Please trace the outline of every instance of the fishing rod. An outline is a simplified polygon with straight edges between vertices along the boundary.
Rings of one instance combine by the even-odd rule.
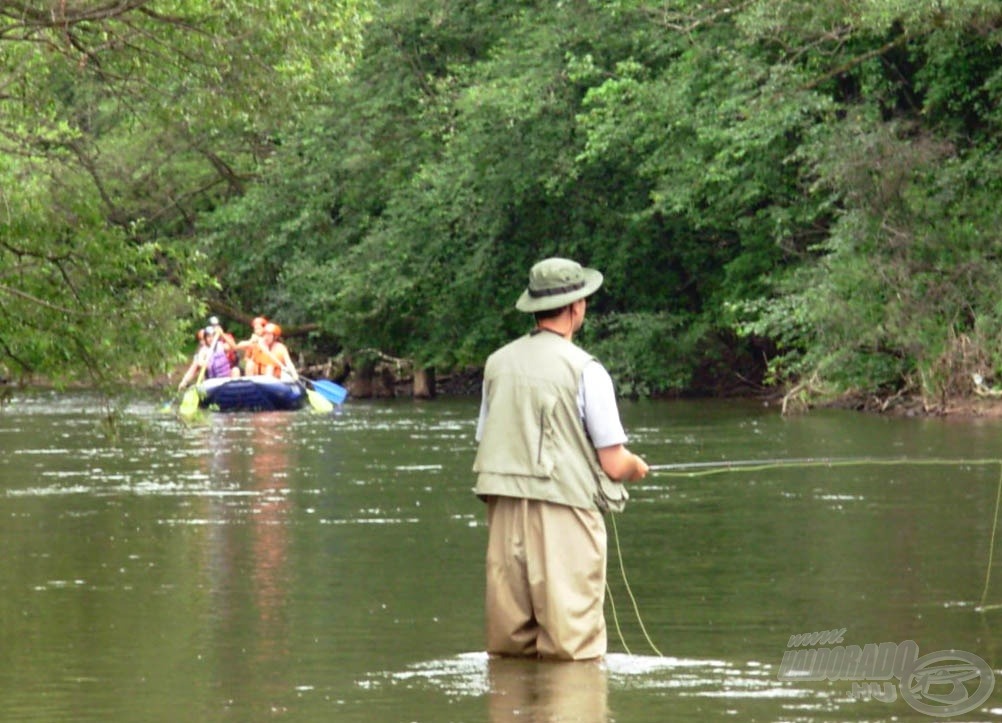
[[[652,465],[648,468],[651,472],[670,471],[682,471],[706,469],[728,469],[738,467],[746,467],[766,465],[777,466],[786,466],[824,464],[831,464],[837,461],[842,462],[860,460],[864,458],[805,457],[801,458],[752,459],[742,460],[728,460]]]
[[[831,467],[877,465],[894,466],[921,465],[934,466],[982,466],[1002,463],[999,458],[983,459],[943,458],[875,457],[803,457],[792,458],[728,460],[652,465],[648,468],[651,473],[664,473],[671,476],[703,476],[728,472],[749,471],[758,471],[788,467]]]

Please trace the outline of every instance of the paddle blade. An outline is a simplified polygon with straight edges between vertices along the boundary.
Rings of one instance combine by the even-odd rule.
[[[308,400],[313,411],[319,413],[331,413],[334,409],[334,404],[320,394],[313,390],[307,388],[306,392]]]
[[[184,394],[178,409],[179,413],[183,416],[192,416],[197,412],[199,405],[199,396],[196,388],[193,386],[187,389]]]
[[[312,380],[313,386],[316,392],[335,405],[342,405],[348,396],[348,390],[342,386],[329,380]]]

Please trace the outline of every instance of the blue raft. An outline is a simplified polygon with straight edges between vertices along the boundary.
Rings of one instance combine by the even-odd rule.
[[[294,411],[303,408],[306,398],[306,391],[299,381],[287,381],[268,376],[258,376],[208,379],[199,385],[200,407],[221,412],[250,411]]]

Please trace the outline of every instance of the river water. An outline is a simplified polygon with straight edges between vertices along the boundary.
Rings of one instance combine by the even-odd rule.
[[[1002,690],[976,700],[999,672],[1002,648],[1002,569],[988,575],[1002,455],[1002,422],[883,418],[833,410],[786,419],[761,403],[696,401],[622,404],[632,448],[657,466],[747,460],[838,459],[830,466],[781,465],[695,477],[662,471],[634,486],[627,512],[610,520],[609,655],[600,663],[560,664],[488,659],[482,651],[482,575],[486,534],[482,505],[471,493],[476,399],[347,403],[339,413],[215,414],[185,425],[154,401],[131,401],[112,427],[103,422],[99,402],[86,394],[18,394],[0,413],[0,621],[0,718],[6,721],[491,721],[827,721],[930,720],[918,705],[974,701],[956,720],[1002,720]],[[865,686],[840,678],[816,680],[782,664],[794,634],[836,631],[814,649],[889,644],[892,653],[910,640],[937,665],[949,649],[975,655],[990,667],[971,682],[925,689],[870,671]]]

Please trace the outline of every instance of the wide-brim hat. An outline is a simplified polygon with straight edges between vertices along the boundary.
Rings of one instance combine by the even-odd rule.
[[[549,258],[535,264],[530,271],[528,286],[516,303],[516,309],[531,313],[560,308],[594,293],[603,283],[603,276],[598,270],[582,267],[579,263],[563,258]]]

